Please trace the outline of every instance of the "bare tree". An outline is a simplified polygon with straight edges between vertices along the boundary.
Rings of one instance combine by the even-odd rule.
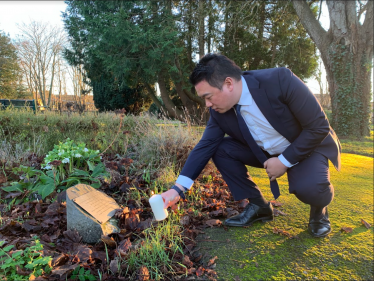
[[[19,28],[22,34],[17,40],[18,55],[19,53],[21,67],[30,91],[37,97],[39,96],[44,106],[50,107],[52,94],[57,70],[58,69],[57,65],[60,60],[62,50],[66,41],[66,37],[64,31],[57,27],[53,27],[46,23],[32,21],[31,23],[27,24],[23,23]]]
[[[319,50],[326,70],[332,106],[332,124],[339,134],[344,135],[352,135],[361,137],[369,134],[370,93],[373,52],[373,1],[335,1],[330,0],[326,1],[329,13],[330,25],[329,30],[323,29],[321,25],[312,12],[307,2],[298,0],[292,0],[294,8],[302,23]]]
[[[71,66],[67,68],[70,77],[72,82],[74,98],[74,109],[78,111],[81,114],[86,108],[85,97],[91,90],[87,83],[84,82],[85,72],[84,68],[83,70],[83,65],[80,65],[76,66]]]

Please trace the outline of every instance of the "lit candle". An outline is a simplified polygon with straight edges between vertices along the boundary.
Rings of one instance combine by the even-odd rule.
[[[149,202],[150,204],[156,220],[159,221],[163,220],[168,217],[168,213],[166,209],[164,209],[164,202],[162,196],[158,194],[154,195],[149,199]]]

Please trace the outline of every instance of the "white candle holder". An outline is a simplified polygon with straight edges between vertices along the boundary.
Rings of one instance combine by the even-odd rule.
[[[168,213],[166,209],[164,209],[164,202],[162,196],[158,194],[154,194],[149,200],[149,202],[150,204],[156,220],[159,221],[163,220],[168,217]]]

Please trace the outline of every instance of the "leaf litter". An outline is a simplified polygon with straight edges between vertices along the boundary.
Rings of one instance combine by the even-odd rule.
[[[151,193],[148,186],[141,175],[122,175],[118,172],[124,166],[128,167],[133,161],[127,158],[116,162],[116,155],[104,154],[103,160],[107,168],[113,172],[113,178],[111,183],[102,181],[100,190],[112,197],[123,207],[116,212],[115,216],[118,220],[120,232],[101,237],[101,241],[93,245],[85,244],[77,231],[73,230],[67,230],[65,192],[56,195],[58,199],[52,203],[38,200],[12,206],[10,210],[4,211],[5,205],[0,205],[2,211],[3,223],[0,227],[0,239],[20,249],[31,242],[33,236],[38,235],[44,248],[43,255],[52,257],[52,271],[49,275],[41,276],[34,280],[65,280],[70,278],[72,272],[78,267],[82,267],[98,277],[97,272],[102,272],[100,280],[150,280],[149,269],[143,265],[135,273],[128,270],[119,271],[119,259],[125,262],[130,253],[143,246],[139,241],[144,230],[153,226],[157,226],[158,222],[153,221],[153,215],[147,199],[142,197],[138,200],[128,199],[124,195],[130,191],[130,187],[134,187],[143,193]],[[211,178],[211,184],[204,183],[204,172],[200,175],[195,183],[201,190],[200,194],[201,200],[192,201],[181,200],[179,204],[181,213],[180,222],[184,229],[181,233],[183,240],[183,254],[179,253],[174,254],[171,269],[164,266],[161,270],[166,280],[183,279],[187,275],[196,280],[216,280],[217,274],[215,270],[217,256],[209,258],[207,262],[197,247],[196,237],[206,228],[221,227],[223,219],[237,215],[249,204],[248,200],[235,201],[218,171],[208,166],[204,170]],[[284,235],[290,238],[298,238],[285,231],[275,227],[272,233]],[[43,158],[35,156],[33,166],[38,167]],[[287,215],[280,210],[274,209],[274,216]],[[271,201],[273,207],[281,207],[283,203]],[[370,225],[362,220],[364,226]],[[11,178],[10,171],[6,179]],[[106,270],[111,269],[112,275]]]

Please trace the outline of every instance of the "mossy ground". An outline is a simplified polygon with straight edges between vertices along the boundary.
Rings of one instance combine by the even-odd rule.
[[[373,158],[359,155],[343,153],[342,158],[342,170],[338,173],[331,165],[331,180],[335,188],[335,197],[329,208],[329,214],[333,231],[328,237],[318,239],[310,236],[307,231],[307,225],[309,214],[309,206],[302,203],[293,195],[288,193],[287,177],[283,176],[279,181],[282,195],[277,201],[285,204],[277,209],[281,209],[288,216],[278,216],[272,223],[256,223],[247,228],[230,228],[226,231],[223,227],[218,228],[206,229],[204,234],[198,238],[204,240],[197,245],[210,256],[218,256],[216,268],[219,280],[368,280],[374,280],[373,257],[373,227],[367,229],[361,222],[362,218],[373,226]],[[250,172],[259,186],[268,186],[265,170],[250,168]],[[287,231],[299,238],[293,239],[273,233],[274,227]],[[340,232],[342,227],[350,227],[354,229],[351,233]],[[266,198],[271,199],[270,189],[262,188]],[[221,242],[208,242],[215,239]]]

